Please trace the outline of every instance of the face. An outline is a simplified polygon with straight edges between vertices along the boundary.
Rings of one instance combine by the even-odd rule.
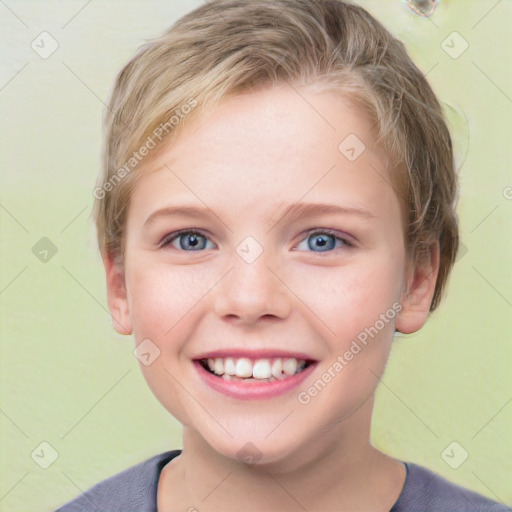
[[[370,122],[337,94],[301,89],[300,94],[285,85],[227,99],[215,110],[192,124],[152,162],[132,193],[127,223],[124,268],[106,261],[110,308],[122,333],[133,332],[136,342],[149,354],[141,367],[154,394],[171,414],[219,453],[236,460],[249,445],[265,463],[283,459],[302,446],[331,442],[341,431],[360,428],[370,417],[359,414],[370,401],[387,359],[395,327],[409,333],[425,321],[433,288],[431,280],[407,273],[401,207],[384,153],[376,148]]]

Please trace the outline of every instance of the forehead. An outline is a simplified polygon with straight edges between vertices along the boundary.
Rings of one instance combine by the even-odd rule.
[[[235,216],[241,212],[258,214],[262,220],[272,221],[271,216],[278,214],[287,205],[299,202],[326,202],[349,207],[372,207],[377,215],[395,215],[397,197],[392,187],[385,153],[376,147],[372,123],[345,98],[333,92],[321,92],[284,85],[225,99],[216,109],[198,117],[183,130],[178,138],[160,151],[133,192],[132,207],[147,216],[157,207],[164,207],[173,200],[194,201]]]

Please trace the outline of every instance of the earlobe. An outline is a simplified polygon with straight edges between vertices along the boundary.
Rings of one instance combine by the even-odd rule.
[[[396,330],[405,334],[409,334],[417,331],[423,326],[427,319],[430,311],[430,307],[435,290],[436,283],[439,270],[440,256],[440,252],[439,243],[437,242],[430,246],[429,254],[421,264],[416,264],[410,269],[406,278],[406,288],[403,293],[401,302],[402,308],[397,318],[396,325]]]
[[[106,254],[103,259],[106,275],[107,295],[108,305],[112,318],[112,323],[117,332],[124,335],[128,335],[132,334],[132,326],[127,294],[125,280],[124,270],[121,264],[115,261],[111,254]]]

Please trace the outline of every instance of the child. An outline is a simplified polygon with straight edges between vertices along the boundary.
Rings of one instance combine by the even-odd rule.
[[[144,377],[161,404],[183,424],[183,449],[161,454],[92,488],[59,511],[324,511],[424,512],[429,511],[505,511],[506,507],[452,484],[424,468],[380,453],[370,442],[370,425],[375,391],[385,367],[395,331],[408,334],[419,330],[439,303],[457,252],[456,183],[450,138],[437,99],[399,42],[362,8],[334,0],[213,0],[183,18],[162,37],[144,46],[119,74],[106,112],[103,172],[96,190],[95,216],[106,273],[109,306],[117,332],[134,335]]]

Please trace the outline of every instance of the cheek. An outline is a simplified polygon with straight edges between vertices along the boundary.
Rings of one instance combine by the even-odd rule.
[[[396,317],[399,309],[400,271],[400,258],[382,254],[368,262],[336,269],[317,269],[304,274],[301,298],[329,330],[324,339],[328,350],[328,355],[319,368],[317,379],[301,390],[298,402],[306,405],[310,404],[323,414],[327,423],[334,425],[353,414],[373,394],[384,371],[391,347]]]
[[[190,403],[188,395],[183,390],[179,383],[188,380],[182,362],[187,360],[186,349],[186,341],[197,326],[204,300],[218,279],[215,272],[211,270],[208,274],[194,266],[171,266],[164,263],[138,259],[133,257],[126,264],[126,277],[129,294],[129,304],[133,325],[133,333],[137,344],[148,338],[156,345],[161,353],[150,365],[140,364],[141,370],[147,383],[155,396],[167,410],[183,424],[188,426]]]
[[[160,344],[177,330],[187,323],[187,318],[193,314],[195,308],[215,284],[214,276],[192,265],[179,267],[156,263],[135,264],[128,268],[127,277],[127,284],[130,291],[129,302],[132,317],[135,339],[139,340],[146,338],[155,339],[155,343]]]
[[[402,258],[400,254],[396,255],[383,253],[369,255],[345,266],[335,267],[321,267],[300,269],[288,275],[288,281],[292,290],[327,327],[331,334],[335,335],[338,344],[342,346],[355,337],[365,328],[371,326],[400,299],[402,283]],[[391,331],[395,322],[389,322]]]

